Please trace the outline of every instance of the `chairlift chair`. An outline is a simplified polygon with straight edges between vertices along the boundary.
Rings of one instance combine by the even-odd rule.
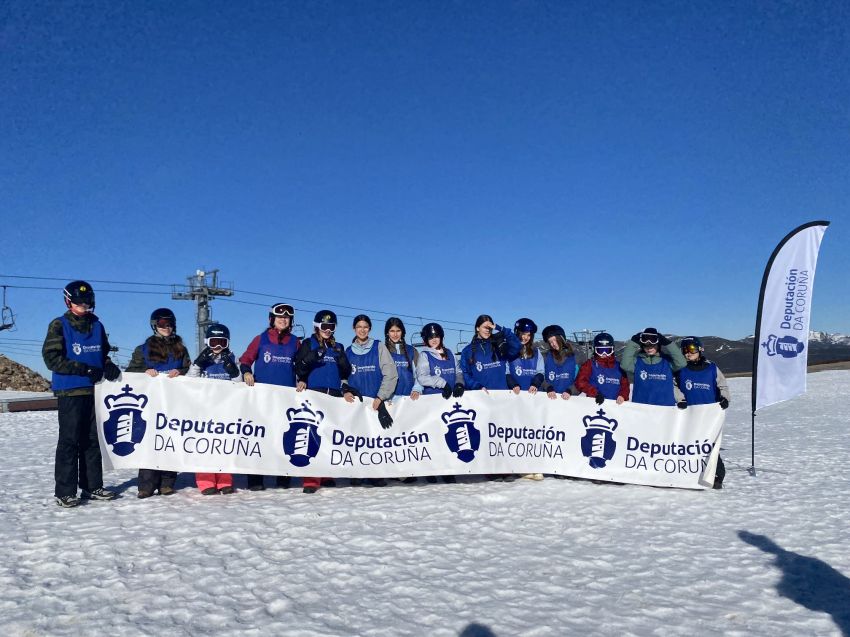
[[[6,296],[7,290],[7,286],[3,286],[3,304],[2,309],[0,312],[0,331],[11,330],[15,327],[15,316],[11,308],[7,304]]]

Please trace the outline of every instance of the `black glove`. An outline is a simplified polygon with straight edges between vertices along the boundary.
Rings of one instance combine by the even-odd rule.
[[[598,393],[595,398],[595,401],[597,405],[602,405],[605,399],[603,395]]]
[[[341,387],[343,394],[350,393],[356,397],[359,398],[360,402],[363,402],[363,397],[360,391],[344,382]]]
[[[239,369],[234,360],[230,354],[230,352],[226,350],[227,354],[223,361],[223,366],[225,370],[231,378],[238,377],[240,373]]]
[[[641,345],[640,338],[641,333],[636,333],[631,337],[631,341],[639,345]]]
[[[665,346],[670,345],[672,341],[662,334],[659,333],[659,343],[661,346]]]
[[[102,380],[104,372],[102,368],[86,366],[85,374],[92,383],[95,384]]]
[[[393,419],[390,415],[388,411],[384,402],[382,401],[378,409],[378,418],[381,425],[383,429],[387,429],[391,427],[393,423]]]
[[[452,395],[452,388],[447,382],[442,389],[441,392],[444,399],[449,399]]]
[[[203,370],[210,366],[214,361],[214,356],[211,349],[208,347],[201,351],[201,352],[195,360],[194,364]]]
[[[678,409],[683,410],[687,408],[687,402],[684,400],[680,400],[677,404]]]
[[[729,405],[729,402],[727,398],[723,397],[721,397],[721,398],[718,402],[720,406],[723,410],[727,409]]]
[[[120,370],[117,365],[110,361],[107,361],[104,367],[103,372],[104,377],[109,381],[113,381],[118,379],[120,375]]]
[[[463,396],[465,389],[464,385],[461,383],[456,383],[453,389],[452,395],[456,398],[459,398]]]

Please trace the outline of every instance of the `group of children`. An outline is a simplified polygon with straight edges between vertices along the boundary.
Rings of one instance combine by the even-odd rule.
[[[607,399],[622,403],[630,398],[629,373],[634,377],[631,401],[684,409],[691,405],[718,402],[723,409],[728,408],[729,390],[722,372],[706,357],[699,337],[685,337],[678,347],[652,327],[633,335],[617,360],[613,336],[605,332],[594,337],[592,357],[580,365],[561,325],[544,327],[545,353],[534,344],[538,326],[528,317],[517,320],[512,331],[499,326],[488,314],[477,317],[473,339],[457,357],[444,343],[444,330],[437,322],[424,325],[420,333],[423,346],[418,350],[406,340],[405,324],[396,316],[385,321],[383,341],[371,338],[372,321],[364,313],[353,318],[353,342],[346,348],[336,341],[337,317],[333,311],[321,310],[314,316],[313,333],[302,341],[292,333],[294,308],[288,303],[275,303],[268,312],[268,327],[253,339],[238,360],[230,349],[229,328],[216,322],[206,327],[205,347],[193,362],[177,331],[175,314],[167,308],[155,309],[150,318],[151,336],[134,351],[126,371],[173,377],[181,375],[224,380],[242,380],[249,386],[264,383],[322,392],[349,401],[369,399],[384,429],[393,425],[386,404],[398,395],[417,400],[421,394],[441,394],[445,399],[461,397],[466,390],[543,392],[552,400],[583,394],[601,404]],[[67,313],[51,322],[43,349],[44,362],[53,373],[52,387],[59,400],[59,438],[56,454],[56,502],[65,508],[80,504],[75,492],[79,482],[83,498],[109,500],[116,494],[103,488],[92,388],[102,378],[117,380],[121,370],[107,357],[110,350],[105,331],[94,313],[94,293],[88,282],[74,281],[63,289]],[[174,494],[177,472],[140,468],[137,498]],[[221,473],[197,473],[196,484],[204,495],[233,493],[233,475]],[[332,478],[308,477],[302,481],[307,494],[334,483]],[[249,490],[265,490],[264,475],[247,475]],[[714,488],[721,488],[726,469],[718,462]],[[289,487],[289,476],[276,476],[276,486]],[[371,479],[373,486],[385,486],[384,479]],[[524,476],[542,480],[540,473]]]

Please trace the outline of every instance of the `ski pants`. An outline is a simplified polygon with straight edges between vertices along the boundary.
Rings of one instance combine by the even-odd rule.
[[[58,397],[58,416],[59,430],[55,458],[55,493],[56,497],[76,496],[78,483],[81,490],[92,491],[103,486],[101,450],[99,446],[94,408],[94,395],[86,395]]]

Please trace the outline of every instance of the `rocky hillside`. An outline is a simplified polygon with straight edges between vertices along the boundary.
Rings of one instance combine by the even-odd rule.
[[[0,390],[29,391],[45,392],[50,390],[50,382],[37,373],[27,367],[8,358],[0,353]]]

